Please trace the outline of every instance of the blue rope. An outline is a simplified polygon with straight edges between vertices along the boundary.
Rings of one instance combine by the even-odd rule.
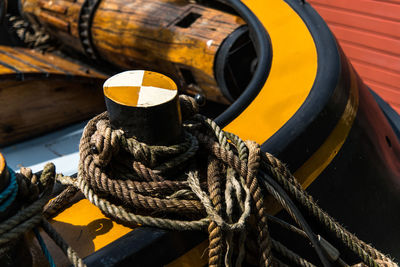
[[[33,230],[44,254],[47,259],[49,263],[50,267],[56,267],[56,266],[53,259],[48,250],[46,245],[39,232],[37,228],[34,228]]]
[[[16,197],[18,190],[18,185],[15,173],[11,168],[7,167],[10,174],[10,182],[8,186],[0,193],[0,212],[3,212],[12,204]]]

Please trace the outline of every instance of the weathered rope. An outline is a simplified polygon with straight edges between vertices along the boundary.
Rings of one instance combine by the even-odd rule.
[[[55,231],[47,221],[43,217],[42,210],[50,198],[55,180],[55,168],[53,164],[46,164],[39,178],[32,174],[30,169],[21,168],[21,172],[16,174],[11,170],[9,171],[10,175],[10,184],[0,194],[0,198],[5,201],[1,203],[6,207],[10,206],[14,201],[18,201],[17,206],[15,206],[16,212],[7,218],[0,222],[0,246],[17,239],[22,235],[27,232],[34,230],[40,245],[51,266],[54,266],[54,262],[49,254],[45,245],[36,227],[42,227],[49,235],[64,251],[65,247],[66,254],[74,265],[74,266],[81,267],[85,266],[82,261],[70,247],[62,240],[57,240],[58,236]]]
[[[361,258],[366,265],[371,266],[379,266],[376,261],[377,260],[388,263],[386,266],[398,266],[392,260],[379,251],[359,239],[354,235],[350,233],[319,207],[309,195],[305,191],[301,189],[301,185],[297,181],[293,175],[292,176],[282,163],[270,154],[265,154],[264,166],[267,171],[271,173],[279,184],[300,204],[309,211],[311,215],[318,219],[319,222],[329,230],[347,246],[351,250]]]
[[[338,237],[346,247],[357,254],[362,262],[368,266],[378,266],[378,262],[383,261],[389,266],[397,266],[389,258],[356,238],[321,210],[281,162],[269,154],[262,154],[259,145],[251,141],[244,142],[236,135],[225,132],[211,120],[197,114],[198,108],[192,98],[181,97],[181,104],[185,119],[182,143],[170,147],[145,145],[134,138],[125,136],[124,131],[111,128],[106,112],[90,120],[83,133],[80,144],[80,160],[77,178],[59,176],[58,180],[63,184],[77,188],[107,216],[132,226],[142,225],[174,230],[209,230],[209,266],[253,264],[264,266],[286,266],[287,262],[300,266],[313,266],[322,263],[323,266],[346,265],[336,248],[332,247],[326,240],[315,234],[297,207],[305,209]],[[270,236],[269,221],[272,217],[273,222],[306,238],[310,241],[320,260],[318,264],[308,261],[279,241]],[[266,212],[265,203],[267,193],[280,203],[301,229],[273,217]],[[54,200],[51,210],[60,210],[63,201],[76,192],[70,189],[58,200]]]
[[[6,17],[6,23],[10,32],[15,35],[15,37],[19,39],[26,47],[33,48],[43,51],[55,50],[54,49],[56,45],[55,41],[51,39],[49,34],[45,30],[44,28],[37,24],[33,24],[22,18],[24,17],[7,14]]]
[[[44,254],[49,263],[50,267],[56,267],[56,266],[52,257],[48,250],[46,245],[37,228],[34,228],[34,233]]]
[[[10,182],[8,186],[0,193],[0,212],[4,212],[14,201],[16,197],[18,190],[18,185],[15,173],[12,169],[8,168],[9,173],[10,177]]]

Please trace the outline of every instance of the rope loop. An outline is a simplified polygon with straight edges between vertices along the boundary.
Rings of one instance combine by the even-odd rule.
[[[0,212],[5,212],[6,209],[10,207],[10,206],[14,201],[17,195],[18,189],[18,185],[15,173],[11,168],[7,168],[10,175],[10,181],[8,185],[0,194]]]
[[[31,170],[27,168],[21,168],[19,173],[15,173],[12,169],[8,168],[10,176],[10,183],[8,187],[0,193],[1,207],[7,208],[12,205],[16,210],[7,218],[0,222],[0,246],[10,243],[19,238],[25,233],[34,230],[41,247],[51,266],[55,266],[50,255],[49,255],[46,247],[38,232],[37,227],[41,226],[53,239],[59,236],[43,217],[42,212],[46,204],[50,199],[55,181],[55,167],[52,163],[48,163],[44,167],[39,177],[33,174]],[[57,243],[62,249],[65,248],[65,253],[72,263],[77,267],[84,267],[85,265],[73,250],[63,240]],[[43,227],[44,223],[47,227]]]
[[[80,143],[80,160],[77,178],[59,176],[58,181],[68,186],[62,197],[72,196],[79,189],[89,201],[101,209],[106,216],[132,226],[140,225],[175,230],[194,230],[209,231],[209,266],[238,266],[245,265],[274,266],[284,266],[288,262],[299,266],[332,265],[347,266],[338,249],[332,246],[325,237],[315,234],[300,210],[307,210],[311,217],[318,220],[322,228],[332,233],[343,243],[344,247],[358,255],[360,260],[368,266],[378,266],[377,262],[383,260],[391,266],[396,266],[388,257],[358,239],[342,227],[318,207],[313,200],[303,189],[284,164],[268,153],[262,153],[259,145],[251,141],[244,141],[234,134],[223,131],[214,121],[199,114],[196,102],[188,96],[179,96],[184,119],[182,143],[170,146],[151,146],[128,136],[120,129],[112,129],[107,114],[103,113],[92,119],[85,128]],[[295,252],[297,248],[291,249],[283,242],[276,240],[276,233],[270,233],[270,224],[275,224],[306,239],[305,246],[310,242],[320,262],[309,261]],[[292,218],[298,227],[283,221],[267,213],[266,203],[271,204],[273,202],[280,205]],[[56,198],[47,210],[58,210],[59,202]]]

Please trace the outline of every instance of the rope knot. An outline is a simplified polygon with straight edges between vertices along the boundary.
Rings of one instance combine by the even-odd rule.
[[[91,135],[90,140],[91,148],[94,155],[94,160],[96,164],[101,165],[106,165],[111,160],[112,156],[118,153],[120,145],[121,137],[123,134],[123,130],[112,130],[110,125],[108,121],[104,120],[97,121],[96,128],[97,130]]]
[[[185,95],[179,95],[179,99],[182,117],[182,120],[185,121],[191,118],[195,115],[199,113],[199,106],[195,99],[192,97]]]
[[[80,145],[80,158],[78,180],[66,179],[65,183],[78,187],[90,201],[97,206],[108,216],[134,226],[138,224],[174,230],[205,230],[208,226],[209,238],[209,266],[232,265],[240,266],[250,256],[257,254],[260,266],[270,266],[280,263],[279,258],[270,251],[273,249],[293,262],[309,266],[314,266],[282,244],[270,237],[268,221],[278,219],[266,213],[265,198],[270,196],[282,206],[303,230],[290,225],[291,230],[295,229],[307,237],[324,266],[329,266],[323,249],[294,204],[292,198],[311,214],[335,231],[346,242],[358,242],[320,209],[281,162],[269,154],[261,155],[260,145],[250,141],[244,142],[234,134],[225,132],[213,121],[197,113],[199,108],[192,98],[180,96],[182,110],[190,119],[183,126],[185,136],[181,144],[170,146],[151,146],[126,137],[122,131],[111,129],[106,112],[91,120],[85,128]],[[373,250],[363,243],[349,244],[350,249],[355,248],[364,261],[373,263],[373,259],[366,253]],[[90,146],[95,146],[95,152]]]

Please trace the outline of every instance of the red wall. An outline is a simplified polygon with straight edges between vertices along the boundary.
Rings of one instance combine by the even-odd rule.
[[[315,8],[327,23],[335,35],[344,51],[347,56],[365,83],[385,100],[400,114],[400,0],[309,0],[308,2]]]

